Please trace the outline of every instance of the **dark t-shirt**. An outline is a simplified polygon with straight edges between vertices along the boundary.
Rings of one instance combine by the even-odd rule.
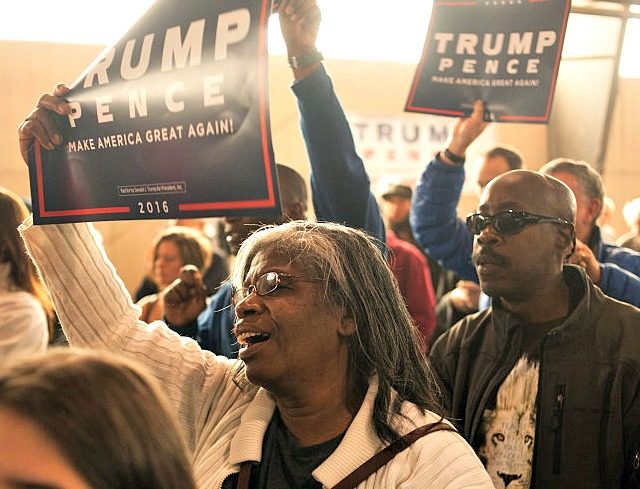
[[[320,489],[323,485],[312,477],[311,473],[325,460],[333,453],[343,438],[344,434],[323,443],[307,447],[301,447],[283,423],[278,410],[276,410],[265,435],[262,448],[263,457],[262,462],[252,468],[250,487],[254,489]],[[224,480],[223,489],[235,489],[237,484],[237,473]]]

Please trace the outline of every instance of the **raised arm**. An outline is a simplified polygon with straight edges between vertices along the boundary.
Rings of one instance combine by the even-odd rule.
[[[600,277],[598,284],[605,294],[624,302],[640,307],[640,253],[634,251],[626,248],[610,245],[603,244],[599,254],[603,261],[599,263]]]
[[[356,152],[354,141],[347,119],[335,93],[332,83],[316,53],[316,40],[320,19],[320,12],[314,0],[284,0],[279,8],[281,27],[289,57],[304,61],[311,60],[309,65],[293,69],[295,81],[292,89],[297,98],[301,119],[301,126],[311,165],[311,185],[314,208],[318,220],[336,222],[364,230],[384,243],[385,237],[384,225],[375,198],[371,192],[369,179],[362,160]]]
[[[128,292],[97,238],[92,225],[88,223],[34,226],[30,216],[19,229],[30,255],[36,264],[50,294],[70,345],[110,350],[132,358],[146,366],[161,383],[175,406],[192,448],[197,441],[197,434],[203,430],[202,424],[215,425],[218,421],[210,414],[212,405],[235,403],[244,396],[232,381],[232,362],[200,350],[195,341],[179,337],[160,321],[149,324],[139,321],[140,308],[133,303]],[[19,133],[23,155],[37,138],[44,147],[46,142],[40,136],[48,138],[51,144],[63,142],[54,125],[48,122],[47,107],[58,107],[57,113],[64,113],[66,102],[59,97],[41,98],[40,106],[20,128]]]
[[[640,277],[614,263],[600,263],[601,273],[601,277],[600,286],[604,293],[618,300],[640,307]]]
[[[465,178],[464,160],[468,146],[483,132],[487,125],[483,120],[483,103],[477,100],[471,117],[457,120],[451,141],[446,151],[441,152],[428,164],[417,185],[410,218],[414,236],[419,245],[432,257],[440,262],[444,267],[455,271],[461,278],[476,281],[478,280],[471,258],[473,237],[457,214],[457,208]]]

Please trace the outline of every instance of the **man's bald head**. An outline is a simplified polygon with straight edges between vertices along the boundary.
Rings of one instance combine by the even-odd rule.
[[[296,170],[281,164],[276,165],[281,201],[282,212],[279,216],[265,217],[250,217],[230,216],[225,218],[225,230],[226,240],[233,254],[237,253],[242,242],[253,232],[264,225],[281,224],[290,220],[302,220],[306,219],[308,197],[306,184],[302,176]]]
[[[523,210],[533,213],[553,217],[559,217],[575,224],[576,206],[575,196],[569,187],[559,180],[549,175],[545,175],[529,170],[513,170],[497,177],[488,184],[481,198],[481,206],[491,190],[501,189],[505,190],[505,194],[513,198],[513,202],[518,202],[524,206]]]
[[[308,197],[306,184],[302,176],[295,170],[287,166],[278,163],[276,165],[283,210],[284,215],[289,215],[288,208],[293,205],[298,205],[299,209],[294,216],[288,216],[293,219],[302,219],[306,214]],[[303,216],[298,215],[300,212]]]

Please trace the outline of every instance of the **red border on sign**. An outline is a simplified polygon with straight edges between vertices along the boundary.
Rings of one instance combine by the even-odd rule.
[[[262,0],[260,19],[258,50],[258,92],[260,123],[260,131],[262,147],[264,168],[267,188],[267,199],[234,201],[190,203],[178,204],[178,211],[191,211],[254,208],[273,208],[276,204],[274,181],[270,168],[272,163],[268,144],[269,140],[267,117],[267,99],[268,93],[267,64],[268,60],[266,52],[267,32],[266,26],[267,10],[271,4],[271,0]],[[131,214],[130,206],[72,209],[52,211],[45,208],[41,147],[36,140],[35,147],[36,171],[39,214],[42,218],[53,217],[78,216],[97,214]]]
[[[78,209],[55,211],[47,211],[45,207],[45,202],[43,190],[42,161],[41,148],[40,143],[36,140],[35,147],[36,172],[39,210],[40,217],[53,217],[76,216],[95,214],[119,214],[130,213],[131,209],[127,206],[123,207],[115,207],[93,208]]]
[[[430,39],[427,37],[423,50],[423,54],[419,63],[409,95],[405,110],[430,114],[462,117],[468,114],[462,111],[425,107],[419,107],[414,105],[416,90],[422,78],[423,68]],[[503,116],[497,116],[495,121],[516,122],[544,122],[549,119],[552,101],[553,99],[561,55],[563,49],[558,49],[553,72],[553,77],[545,110],[545,114],[541,116],[507,115]],[[476,6],[481,3],[475,1],[463,2],[440,1],[434,3],[430,24],[436,16],[436,7],[443,6]],[[563,19],[563,28],[560,32],[561,45],[563,44],[567,25],[567,18],[569,14],[571,1],[566,1]],[[549,0],[528,0],[529,3],[542,3]]]
[[[259,200],[247,201],[211,202],[199,203],[187,203],[178,205],[179,210],[184,211],[214,210],[227,208],[232,209],[253,208],[251,207],[267,208],[275,206],[275,197],[274,184],[270,170],[271,161],[269,157],[270,153],[268,149],[268,138],[266,109],[267,105],[267,65],[268,59],[266,54],[267,31],[266,27],[267,7],[271,5],[270,0],[263,0],[260,17],[260,26],[265,28],[259,28],[258,57],[258,88],[260,123],[260,129],[263,151],[263,158],[267,187],[267,198]]]

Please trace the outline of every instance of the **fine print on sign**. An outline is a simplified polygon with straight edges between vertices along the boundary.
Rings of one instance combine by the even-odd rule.
[[[470,114],[475,100],[485,101],[487,120],[510,122],[547,123],[549,118],[570,6],[570,0],[457,0],[439,1],[435,0],[426,41],[405,108],[407,111],[459,117]]]
[[[30,155],[30,174],[35,223],[133,219],[148,219],[248,214],[254,216],[279,214],[280,208],[269,124],[267,74],[266,27],[271,4],[270,0],[251,1],[181,2],[177,0],[158,0],[118,43],[104,51],[73,84],[67,97],[71,108],[69,116],[56,118],[66,142],[53,152],[36,145]]]

